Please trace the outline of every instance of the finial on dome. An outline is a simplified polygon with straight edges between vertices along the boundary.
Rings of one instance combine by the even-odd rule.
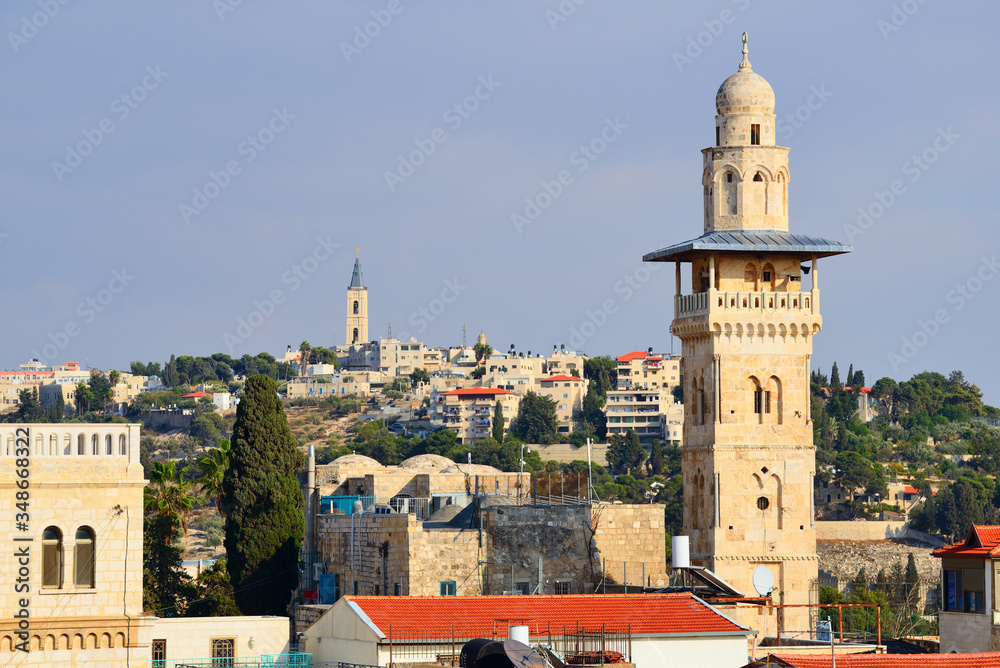
[[[743,57],[739,67],[740,70],[747,69],[752,69],[750,63],[748,59],[748,41],[747,34],[745,31],[742,35],[743,47],[742,51]]]

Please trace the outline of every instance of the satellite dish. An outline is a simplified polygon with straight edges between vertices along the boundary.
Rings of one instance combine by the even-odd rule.
[[[519,641],[508,639],[503,642],[503,648],[505,653],[513,664],[515,668],[549,668],[549,664],[546,658],[531,647]]]
[[[754,588],[760,596],[770,596],[774,588],[774,579],[770,570],[765,566],[761,565],[756,568],[753,573],[752,580]]]

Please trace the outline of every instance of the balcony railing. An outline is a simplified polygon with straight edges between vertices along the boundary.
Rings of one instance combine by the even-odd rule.
[[[713,291],[675,296],[677,317],[707,313],[711,304],[712,310],[727,311],[813,313],[813,300],[812,292],[723,292],[712,290]]]
[[[248,657],[223,657],[209,658],[152,660],[149,665],[155,668],[307,668],[313,665],[311,653],[304,653],[290,652],[285,654],[273,655],[263,655]]]

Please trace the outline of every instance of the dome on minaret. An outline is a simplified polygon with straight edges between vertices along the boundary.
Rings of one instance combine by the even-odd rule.
[[[739,113],[771,114],[774,110],[775,100],[773,89],[764,78],[752,71],[748,56],[746,34],[744,33],[743,59],[739,66],[738,72],[728,77],[722,84],[718,90],[716,98],[717,113],[721,115]]]

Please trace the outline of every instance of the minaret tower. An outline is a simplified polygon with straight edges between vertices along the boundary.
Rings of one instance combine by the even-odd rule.
[[[356,248],[356,260],[355,262],[351,282],[347,290],[346,345],[368,342],[368,327],[367,290],[363,283],[363,278],[360,263],[360,249]]]
[[[646,255],[643,260],[676,263],[673,333],[683,341],[685,419],[682,458],[684,485],[684,533],[690,536],[692,562],[707,567],[748,596],[756,596],[771,575],[773,603],[808,604],[818,573],[812,498],[815,463],[809,385],[812,339],[821,329],[817,258],[851,252],[849,245],[788,232],[788,148],[775,146],[774,92],[768,82],[751,69],[744,32],[742,63],[717,91],[715,145],[703,150],[704,235]],[[779,618],[785,633],[806,632],[810,629],[808,608],[788,608]],[[690,263],[691,294],[682,294],[682,263]],[[811,272],[808,289],[802,278]]]

